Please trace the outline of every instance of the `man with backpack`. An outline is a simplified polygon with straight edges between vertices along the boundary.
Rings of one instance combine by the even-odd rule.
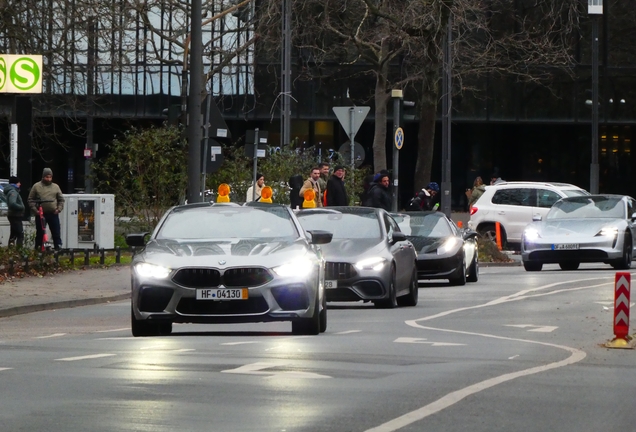
[[[412,211],[426,211],[437,210],[439,207],[439,202],[437,202],[436,197],[440,190],[439,185],[435,182],[430,182],[426,187],[421,189],[410,202],[407,210]]]

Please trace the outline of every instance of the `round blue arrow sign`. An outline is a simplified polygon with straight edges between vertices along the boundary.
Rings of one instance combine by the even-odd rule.
[[[404,143],[404,132],[402,128],[398,127],[395,132],[394,137],[394,144],[399,151],[402,147]]]

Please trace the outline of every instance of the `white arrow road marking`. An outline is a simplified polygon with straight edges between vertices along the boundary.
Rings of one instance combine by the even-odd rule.
[[[106,330],[102,330],[94,332],[95,333],[103,333],[114,332],[125,331],[130,330],[130,327],[124,327],[126,328],[112,329]]]
[[[435,342],[427,341],[427,339],[423,338],[400,337],[393,341],[396,343],[406,343],[425,344],[429,344],[432,346],[465,346],[465,344],[453,343],[439,342]]]
[[[66,333],[58,333],[49,335],[46,336],[42,336],[34,337],[36,339],[42,339],[58,337],[66,335]]]
[[[80,360],[93,359],[107,357],[116,356],[116,354],[96,354],[92,355],[88,355],[84,356],[72,357],[57,359],[54,361],[76,361]]]
[[[222,373],[257,375],[265,376],[268,378],[284,377],[282,378],[306,378],[311,379],[326,378],[330,378],[332,377],[309,372],[293,371],[273,372],[275,371],[264,371],[264,369],[289,365],[291,363],[280,361],[278,362],[260,362],[244,365],[235,369],[223,370]]]
[[[628,323],[629,320],[627,315],[626,315],[624,311],[620,311],[616,316],[615,320],[615,324],[617,324],[621,321],[625,322],[623,323]]]
[[[9,370],[14,368],[10,368],[6,367],[8,368],[0,368],[0,371]]]
[[[504,325],[506,326],[520,328],[524,328],[533,327],[527,331],[531,332],[542,332],[546,333],[551,332],[557,329],[559,327],[557,326],[542,326],[527,324],[522,324],[518,325]]]
[[[355,333],[361,332],[361,330],[347,330],[349,331],[344,331],[335,333],[333,334],[341,335]]]
[[[242,341],[238,342],[232,342],[222,343],[219,345],[224,345],[229,346],[236,345],[249,344],[260,343],[257,341]]]
[[[267,376],[266,379],[270,379],[281,378],[286,379],[290,378],[307,379],[314,379],[333,378],[330,376],[322,375],[315,373],[310,372],[292,371],[281,372],[272,374],[271,376]]]

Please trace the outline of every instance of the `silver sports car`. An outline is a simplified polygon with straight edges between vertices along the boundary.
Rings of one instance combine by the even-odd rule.
[[[330,207],[317,209],[308,209],[297,212],[298,219],[306,230],[322,230],[334,233],[332,242],[322,248],[326,259],[325,286],[328,301],[373,301],[376,307],[416,306],[418,299],[418,287],[415,263],[416,256],[412,245],[400,230],[396,223],[385,210],[363,207]]]
[[[558,263],[562,270],[576,270],[582,262],[603,262],[611,265],[616,269],[629,269],[633,258],[636,212],[636,201],[629,196],[615,195],[591,195],[586,196],[563,198],[553,205],[543,221],[536,221],[528,225],[523,232],[521,249],[523,265],[527,271],[540,271],[544,263]]]
[[[414,245],[417,255],[417,271],[419,280],[437,279],[448,279],[451,285],[464,285],[468,282],[477,282],[479,275],[478,248],[476,238],[478,234],[474,230],[458,228],[444,213],[435,211],[427,212],[411,212],[391,214],[407,237]]]
[[[132,263],[132,301],[131,322],[133,336],[151,336],[171,333],[173,323],[234,323],[280,321],[291,321],[293,334],[317,334],[326,330],[327,320],[326,299],[324,293],[324,260],[318,245],[331,241],[331,233],[304,230],[289,207],[272,204],[249,205],[200,203],[174,207],[165,214],[146,243],[144,234],[129,235],[126,240],[130,246],[145,246],[134,257]]]

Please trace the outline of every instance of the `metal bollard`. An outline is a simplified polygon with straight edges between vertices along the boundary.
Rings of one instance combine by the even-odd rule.
[[[102,248],[100,250],[100,263],[102,266],[105,262],[105,250],[106,249]]]
[[[14,261],[12,257],[8,262],[9,264],[9,273],[12,274],[14,273]]]
[[[86,266],[90,265],[90,254],[89,249],[84,249],[84,265]]]
[[[28,255],[24,255],[23,258],[25,261],[24,267],[23,268],[25,273],[27,273],[29,270],[29,257]]]
[[[69,250],[70,256],[71,267],[74,267],[74,249],[71,249]]]
[[[115,249],[116,253],[116,263],[119,264],[121,263],[121,249],[118,245]]]

